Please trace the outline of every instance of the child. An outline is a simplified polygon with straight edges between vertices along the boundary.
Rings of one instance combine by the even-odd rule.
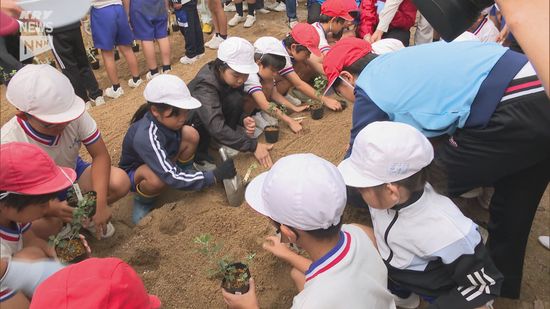
[[[248,28],[252,27],[256,20],[255,14],[256,0],[247,0],[248,8],[248,14],[246,18],[244,17],[243,6],[243,0],[234,0],[235,5],[236,9],[236,14],[228,21],[228,25],[232,27],[236,26],[240,22],[244,21],[243,28]]]
[[[146,75],[146,79],[150,80],[160,72],[157,63],[154,41],[157,41],[160,49],[162,64],[162,73],[167,73],[171,70],[170,59],[170,44],[167,31],[168,23],[168,2],[163,0],[130,0],[129,10],[130,22],[136,39],[141,40],[144,54],[149,71]]]
[[[548,182],[550,163],[550,103],[533,67],[524,56],[494,43],[468,42],[434,43],[412,47],[375,57],[361,39],[345,38],[336,43],[325,57],[324,68],[331,86],[349,100],[354,101],[350,145],[359,131],[371,122],[387,120],[407,123],[417,128],[430,138],[438,139],[435,163],[448,176],[444,184],[451,196],[457,196],[479,187],[493,186],[495,191],[491,201],[488,248],[495,264],[505,277],[501,295],[515,298],[519,297],[525,248],[533,218]],[[448,93],[461,94],[449,97]],[[520,212],[517,205],[522,205]]]
[[[156,309],[161,308],[161,302],[157,296],[148,294],[142,281],[138,275],[130,266],[120,259],[111,257],[109,258],[91,258],[76,264],[70,265],[54,274],[47,279],[37,288],[30,305],[30,309],[55,308],[99,308],[120,309],[124,308],[143,309]]]
[[[0,152],[0,221],[0,254],[2,261],[2,287],[0,291],[0,307],[5,308],[28,308],[28,299],[33,295],[26,295],[20,292],[6,288],[4,282],[4,274],[8,269],[6,259],[17,258],[31,260],[35,260],[55,257],[55,252],[53,248],[48,246],[46,241],[37,237],[30,228],[32,222],[45,216],[48,211],[50,201],[56,199],[58,192],[70,187],[76,178],[76,172],[70,168],[57,166],[49,156],[38,146],[26,143],[15,142],[0,145]]]
[[[68,79],[52,67],[45,65],[28,65],[15,74],[6,90],[6,99],[19,110],[17,115],[7,122],[1,129],[1,142],[5,143],[17,141],[30,143],[40,146],[58,165],[76,169],[78,182],[83,192],[96,191],[97,195],[97,211],[92,220],[94,225],[87,228],[98,237],[110,237],[114,232],[114,226],[110,223],[111,211],[108,205],[120,199],[128,193],[130,185],[129,179],[123,171],[110,165],[111,159],[94,119],[85,110],[84,102],[76,96]],[[80,145],[84,144],[92,159],[91,163],[85,162],[79,157]]]
[[[360,22],[358,30],[358,35],[371,43],[373,43],[383,38],[392,38],[400,40],[404,46],[409,46],[410,36],[410,28],[415,24],[417,10],[412,0],[386,0],[384,7],[378,16],[375,6],[376,1],[372,0],[362,0],[360,6]]]
[[[243,104],[244,84],[250,74],[258,74],[258,66],[254,61],[254,47],[246,40],[236,37],[231,37],[224,41],[219,47],[217,59],[206,64],[189,84],[189,88],[193,96],[201,102],[202,106],[191,113],[190,121],[200,134],[200,142],[197,152],[201,158],[208,158],[208,149],[211,137],[221,144],[245,152],[252,152],[258,161],[265,167],[272,166],[272,161],[268,151],[274,146],[258,142],[253,136],[256,127],[255,122],[246,112]]]
[[[257,108],[261,109],[263,112],[257,113],[253,117],[258,128],[262,131],[269,121],[273,119],[269,114],[276,117],[287,123],[287,124],[294,133],[301,131],[302,127],[299,122],[293,119],[284,113],[279,109],[271,110],[269,101],[272,100],[283,105],[292,112],[300,112],[306,109],[308,106],[296,106],[290,102],[277,91],[274,78],[277,74],[277,72],[283,69],[286,63],[286,52],[280,41],[273,37],[261,37],[254,42],[255,52],[254,58],[259,67],[259,72],[256,74],[250,74],[244,85],[244,91],[250,96],[247,98],[252,98]]]
[[[220,44],[227,39],[227,18],[223,9],[222,4],[219,0],[204,0],[208,2],[208,7],[212,15],[212,20],[215,30],[214,34],[209,41],[205,43],[205,47],[212,49],[218,49]]]
[[[373,308],[382,309],[395,308],[394,302],[387,288],[387,273],[374,244],[374,235],[369,227],[353,224],[343,224],[341,219],[346,203],[346,188],[341,175],[333,164],[312,154],[296,154],[282,158],[276,162],[271,170],[256,177],[248,186],[245,195],[247,203],[255,210],[270,220],[280,233],[281,237],[269,236],[262,247],[293,266],[290,274],[299,292],[294,298],[292,308]],[[254,281],[250,279],[250,292],[243,295],[235,295],[222,290],[223,297],[230,308],[259,308],[255,293]],[[308,254],[311,260],[296,253],[283,243],[293,243],[304,249]]]
[[[120,86],[116,63],[114,57],[114,51],[117,46],[126,59],[132,78],[128,80],[128,86],[135,88],[139,86],[142,82],[139,73],[137,59],[131,48],[134,37],[128,21],[126,12],[121,0],[93,0],[90,12],[90,20],[94,45],[96,48],[100,49],[107,74],[112,86],[104,90],[105,95],[114,99],[118,98],[124,94],[123,90]]]
[[[398,297],[397,306],[403,305],[407,308],[416,308],[405,304],[419,306],[419,296],[411,296],[411,291],[429,300],[436,308],[481,308],[498,296],[503,278],[493,263],[483,243],[477,225],[463,215],[451,200],[437,193],[426,180],[427,168],[434,156],[433,146],[421,132],[405,123],[387,122],[372,122],[360,132],[355,140],[352,155],[338,166],[347,185],[358,189],[365,202],[369,205],[378,249],[388,268],[390,290]]]
[[[313,71],[306,62],[312,53],[320,58],[321,53],[318,47],[320,41],[318,33],[313,26],[306,23],[298,23],[291,31],[289,35],[283,40],[283,44],[288,54],[285,67],[279,71],[279,75],[276,79],[278,93],[285,94],[285,98],[296,105],[301,105],[301,101],[287,93],[292,85],[311,99],[318,99],[314,89],[305,81],[313,79]],[[330,110],[342,110],[342,105],[336,100],[326,96],[321,96],[320,99]]]
[[[174,8],[177,21],[181,33],[184,37],[185,41],[185,55],[179,59],[181,64],[193,64],[203,56],[205,51],[204,46],[204,40],[201,28],[201,23],[198,15],[197,4],[197,0],[191,0],[181,5],[182,0],[173,0],[172,4]]]
[[[190,95],[188,88],[181,79],[173,75],[162,75],[154,78],[147,85],[144,92],[144,96],[147,102],[138,109],[131,120],[131,125],[124,138],[119,166],[127,172],[131,182],[131,190],[135,191],[132,221],[137,224],[151,210],[157,197],[167,186],[185,190],[199,190],[235,176],[236,171],[232,160],[228,160],[213,171],[205,172],[199,172],[192,170],[193,161],[199,138],[197,131],[193,127],[185,125],[189,111],[200,107],[201,103]]]
[[[497,42],[498,36],[499,38],[500,32],[493,22],[489,17],[490,10],[486,9],[478,16],[476,22],[467,30],[472,33],[477,37],[478,37],[481,42]]]

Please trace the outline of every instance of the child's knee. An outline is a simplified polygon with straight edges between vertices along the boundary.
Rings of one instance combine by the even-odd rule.
[[[111,167],[111,171],[109,189],[109,197],[112,199],[118,199],[124,196],[129,192],[131,184],[130,185],[130,180],[127,174],[122,169],[115,167]]]
[[[192,145],[198,145],[200,138],[200,136],[198,132],[195,128],[186,125],[186,126],[183,127],[183,137],[185,142]]]
[[[47,258],[47,256],[45,252],[40,248],[32,246],[30,246],[24,248],[18,252],[14,255],[14,258],[29,260],[37,260]]]

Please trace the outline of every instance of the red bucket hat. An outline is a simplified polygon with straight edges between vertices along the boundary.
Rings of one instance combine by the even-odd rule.
[[[321,51],[319,50],[319,46],[320,38],[318,33],[312,25],[305,23],[299,23],[293,27],[290,34],[298,43],[304,46],[312,53],[317,56],[321,56]]]
[[[76,178],[76,174],[74,170],[70,168],[57,166],[44,150],[33,144],[18,142],[14,142],[0,145],[0,190],[18,194],[35,195],[54,193],[67,188],[72,185]]]
[[[344,67],[350,66],[359,59],[371,52],[372,50],[371,44],[364,40],[351,37],[340,39],[335,45],[334,44],[325,56],[323,63],[323,68],[328,80],[328,84],[324,94],[327,94],[335,81],[339,76]]]
[[[357,11],[359,10],[355,0],[327,0],[322,4],[321,9],[321,14],[332,17],[340,17],[348,21],[353,21],[354,17],[349,14],[349,12]]]
[[[136,273],[128,264],[117,258],[90,258],[79,263],[71,265],[55,273],[41,284],[34,293],[30,307],[31,309],[54,308],[91,308],[114,309],[155,309],[160,308],[161,302],[156,296],[148,294],[141,280]]]

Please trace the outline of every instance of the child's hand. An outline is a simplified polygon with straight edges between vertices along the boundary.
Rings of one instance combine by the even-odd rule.
[[[240,295],[233,294],[226,291],[222,288],[222,295],[226,304],[227,304],[228,308],[233,309],[254,309],[259,308],[256,295],[254,279],[250,277],[249,282],[250,287],[248,292],[244,294]]]
[[[341,111],[342,109],[341,103],[338,101],[332,98],[328,97],[323,97],[323,101],[326,106],[330,109],[334,111]]]
[[[372,35],[370,39],[370,43],[373,43],[379,41],[381,39],[384,32],[380,30],[376,30]]]
[[[299,121],[293,120],[291,120],[288,125],[289,125],[290,129],[295,133],[299,133],[303,128],[301,124],[302,120],[297,120]]]
[[[50,201],[47,213],[48,216],[52,216],[58,218],[59,218],[64,222],[72,222],[74,208],[73,208],[69,206],[68,205],[66,201],[60,201],[57,199],[53,199],[55,200]]]
[[[308,109],[309,107],[309,105],[305,104],[298,106],[296,106],[292,104],[292,107],[290,107],[291,111],[296,113],[301,112]]]
[[[252,136],[253,136],[255,129],[256,126],[255,121],[252,117],[248,116],[250,117],[246,117],[243,119],[243,123],[244,127],[246,130],[247,135]]]
[[[110,221],[111,217],[111,211],[109,207],[105,206],[106,207],[96,207],[96,213],[92,219],[95,225],[96,231],[96,235],[97,239],[102,239],[102,237],[105,233],[107,228],[107,223]]]
[[[283,258],[284,259],[289,253],[293,253],[286,244],[282,243],[281,244],[280,237],[278,236],[268,236],[262,246],[265,250],[270,252],[274,255],[279,258]]]

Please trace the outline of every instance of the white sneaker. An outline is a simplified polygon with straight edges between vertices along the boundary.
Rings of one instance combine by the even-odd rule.
[[[216,170],[216,165],[207,161],[203,161],[201,162],[195,162],[194,161],[193,166],[196,170],[204,172]]]
[[[270,10],[274,11],[277,6],[278,8],[279,3],[278,2],[274,2],[272,3],[264,3],[264,7],[268,9],[269,10]]]
[[[236,12],[236,7],[234,3],[232,1],[230,4],[226,5],[224,5],[224,11],[227,12]]]
[[[543,245],[546,249],[550,249],[550,236],[540,236],[539,235],[538,240],[542,246]]]
[[[267,9],[263,8],[259,9],[257,9],[256,12],[258,12],[262,14],[267,14],[271,12]]]
[[[289,93],[286,93],[288,94],[284,96],[286,99],[294,105],[297,106],[299,106],[303,103],[299,99],[293,96]]]
[[[99,106],[105,104],[105,100],[103,96],[98,96],[98,97],[94,99],[91,99],[89,100],[93,102],[95,106]]]
[[[236,157],[239,153],[239,151],[230,147],[223,145],[225,146],[221,146],[224,148],[228,158],[232,158]]]
[[[417,308],[420,304],[420,299],[418,295],[414,293],[410,293],[412,294],[407,298],[401,298],[397,296],[392,294],[393,298],[394,298],[395,304],[398,307],[404,308],[411,309]]]
[[[143,80],[141,78],[136,82],[134,82],[133,78],[132,78],[128,80],[128,83],[129,87],[134,88],[136,88],[142,84]]]
[[[286,10],[286,4],[283,2],[279,2],[278,5],[273,8],[274,11],[281,12],[285,12]],[[293,0],[289,0],[291,1]]]
[[[92,101],[87,101],[85,104],[85,110],[88,111],[93,107],[93,105]]]
[[[112,236],[115,232],[115,229],[111,222],[108,222],[106,226],[106,228],[103,235],[102,234],[102,239],[108,238]],[[85,229],[89,231],[91,234],[95,236],[96,234],[96,230],[93,222],[91,222],[89,226],[86,228]]]
[[[288,24],[289,28],[291,29],[300,22],[297,21],[299,20],[290,20]]]
[[[251,15],[247,15],[246,20],[243,26],[244,28],[248,28],[252,27],[256,20],[256,17]]]
[[[228,21],[228,25],[232,27],[236,26],[237,24],[246,20],[247,19],[243,16],[239,16],[238,14],[236,14]]]
[[[150,71],[148,72],[147,72],[146,76],[146,80],[149,81],[156,76],[160,74],[161,73],[157,73],[153,75],[152,75]]]
[[[110,87],[105,89],[104,94],[106,96],[111,98],[116,99],[123,95],[124,93],[124,92],[121,86],[115,91],[113,88],[113,86]]]
[[[180,63],[185,64],[192,64],[199,60],[204,54],[205,53],[198,55],[194,57],[190,58],[186,56],[181,57],[180,59]]]
[[[213,39],[209,41],[209,45],[208,46],[204,45],[208,48],[213,49],[218,49],[220,44],[226,40],[219,36],[214,36],[214,38]]]

